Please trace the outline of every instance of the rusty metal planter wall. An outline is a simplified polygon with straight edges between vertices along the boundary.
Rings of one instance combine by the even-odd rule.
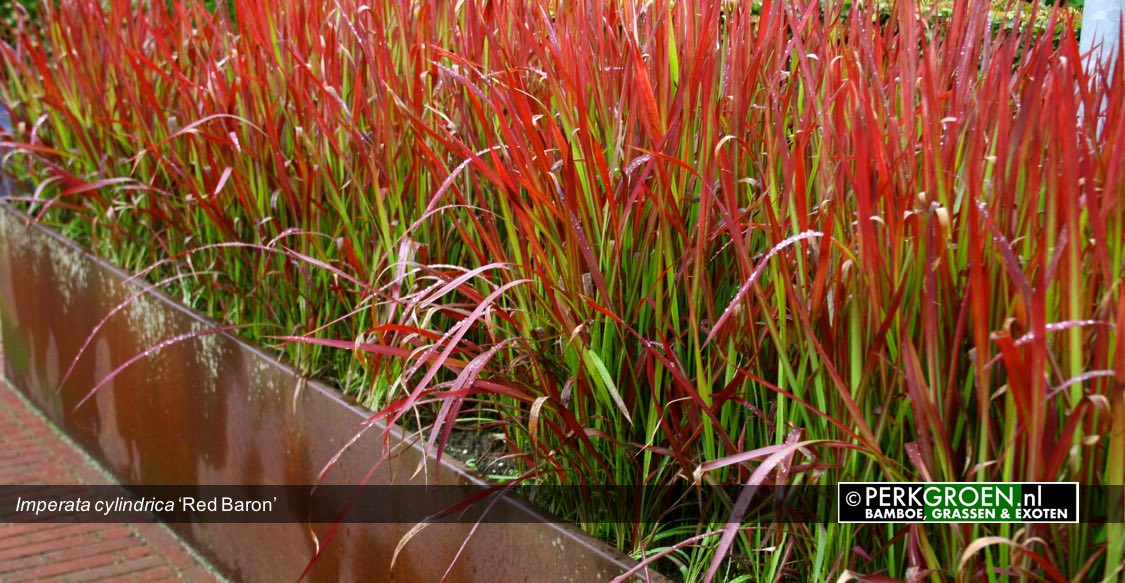
[[[163,340],[214,325],[160,293],[148,293],[109,320],[81,360],[71,379],[59,391],[58,380],[95,326],[114,307],[142,288],[126,281],[128,274],[99,260],[51,230],[28,223],[24,217],[5,205],[0,210],[0,316],[7,373],[11,382],[60,427],[125,484],[310,484],[330,457],[357,432],[366,412],[331,388],[313,380],[303,386],[298,375],[274,357],[228,335],[209,335],[168,347],[126,369],[79,409],[73,408],[83,394],[124,361]],[[530,518],[527,524],[482,524],[451,571],[451,581],[605,581],[635,564],[619,552],[569,526],[530,520],[534,509],[519,507]],[[394,548],[410,524],[344,524],[308,577],[314,581],[438,581],[473,525],[442,523],[425,528],[403,549],[392,574],[389,569]],[[194,524],[172,526],[228,576],[240,581],[294,581],[315,550],[308,524]],[[358,483],[381,453],[381,427],[376,427],[342,457],[326,482],[344,484]],[[372,484],[422,483],[423,477],[410,479],[423,454],[417,445],[373,474]],[[462,464],[444,457],[439,475],[441,483],[480,483]]]

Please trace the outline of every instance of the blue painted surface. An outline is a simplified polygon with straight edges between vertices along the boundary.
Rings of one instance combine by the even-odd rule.
[[[6,197],[10,195],[12,187],[12,178],[2,171],[3,164],[6,162],[6,158],[9,148],[0,146],[0,198]],[[0,107],[0,131],[6,135],[0,136],[0,138],[5,139],[10,139],[11,124],[8,109],[5,105]]]

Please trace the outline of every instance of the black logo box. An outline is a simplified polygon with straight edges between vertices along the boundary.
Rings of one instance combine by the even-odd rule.
[[[930,486],[1019,485],[1023,487],[1021,497],[1013,502],[1021,505],[1023,496],[1030,493],[1036,496],[1036,508],[1047,510],[1065,510],[1072,519],[1064,521],[1048,520],[1020,520],[1019,523],[1077,523],[1081,514],[1079,483],[1017,482],[1004,483],[998,482],[843,482],[839,484],[838,507],[838,522],[862,522],[869,523],[892,522],[927,522],[924,517],[925,502],[919,503],[920,495],[913,497],[908,495],[910,489],[919,489]],[[865,518],[867,509],[878,510],[900,509],[921,511],[917,520],[873,520]],[[904,494],[900,499],[880,497],[870,498],[868,488],[877,488],[881,489],[902,488]],[[1120,497],[1116,502],[1120,506]]]

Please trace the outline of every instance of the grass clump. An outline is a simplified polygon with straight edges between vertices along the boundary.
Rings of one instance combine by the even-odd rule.
[[[988,4],[963,0],[923,7],[903,1],[886,8],[818,1],[737,3],[503,1],[235,1],[230,9],[191,0],[167,4],[73,1],[41,7],[42,29],[22,31],[3,47],[4,89],[20,148],[8,168],[39,185],[21,201],[27,210],[124,265],[175,282],[183,300],[285,348],[305,371],[329,377],[392,420],[412,423],[439,452],[457,423],[473,422],[499,434],[523,478],[547,484],[831,484],[844,480],[1125,482],[1125,353],[1115,329],[1125,316],[1125,84],[1122,65],[1092,73],[1083,68],[1070,12],[1017,3],[1005,7],[1044,26],[995,26]],[[702,525],[660,522],[661,508],[641,500],[631,524],[608,524],[582,510],[581,500],[544,500],[636,556],[662,552],[686,580],[832,580],[860,573],[900,579],[998,579],[1015,572],[1046,579],[1112,576],[1123,557],[1121,525],[927,526],[808,524],[726,526],[726,505],[712,504]],[[984,536],[1014,544],[971,547]]]

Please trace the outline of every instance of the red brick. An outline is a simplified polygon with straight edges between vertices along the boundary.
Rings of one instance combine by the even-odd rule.
[[[50,580],[79,581],[98,579],[150,580],[168,578],[209,583],[216,580],[167,528],[156,524],[96,524],[30,523],[0,524],[0,580],[7,582]],[[0,383],[0,484],[44,485],[43,495],[50,495],[52,484],[107,484],[109,480],[68,441],[58,435],[44,419],[33,411],[6,386]],[[14,500],[0,500],[6,509]]]
[[[60,544],[65,544],[64,539],[80,533],[94,531],[105,527],[104,525],[84,523],[80,524],[55,523],[49,525],[54,528],[44,528],[28,531],[21,536],[17,537],[0,528],[0,551],[12,547],[50,541],[56,541]]]
[[[0,570],[4,569],[4,565],[11,560],[22,557],[48,553],[59,548],[61,544],[65,544],[65,548],[74,548],[78,546],[93,544],[101,540],[96,531],[75,536],[68,539],[63,543],[56,541],[49,541],[32,544],[25,544],[0,551]]]
[[[177,577],[177,572],[165,565],[164,565],[131,574],[134,581],[143,582],[159,581]]]
[[[65,581],[72,582],[92,581],[110,579],[116,580],[124,578],[134,579],[137,573],[162,566],[163,560],[159,557],[151,555],[145,557],[117,562],[113,564],[86,570],[80,573],[66,576]]]
[[[7,583],[18,583],[22,581],[40,581],[48,579],[56,579],[68,574],[81,572],[85,570],[113,563],[115,557],[104,555],[87,556],[57,562],[43,566],[39,566],[6,574],[5,579]]]
[[[61,527],[65,524],[51,523],[39,523],[29,522],[27,523],[10,523],[0,524],[0,539],[4,539],[28,533],[35,532]]]
[[[126,539],[115,539],[94,544],[76,545],[57,545],[57,550],[45,553],[37,554],[19,559],[0,562],[0,573],[23,571],[42,564],[54,564],[59,562],[97,555],[114,557],[118,559],[121,552],[128,549],[133,542]]]
[[[16,440],[0,441],[0,445],[3,449],[3,457],[0,457],[0,461],[29,453],[37,453],[41,454],[45,448],[39,439],[29,437]],[[0,428],[0,431],[16,431],[19,429],[13,428],[4,429]]]
[[[195,567],[188,570],[179,572],[179,578],[181,582],[194,583],[209,583],[215,581],[216,579],[212,573],[200,567]]]
[[[34,449],[24,449],[17,451],[6,452],[7,455],[0,459],[0,463],[4,465],[3,467],[20,466],[26,464],[32,464],[43,460],[43,448],[36,448]]]

